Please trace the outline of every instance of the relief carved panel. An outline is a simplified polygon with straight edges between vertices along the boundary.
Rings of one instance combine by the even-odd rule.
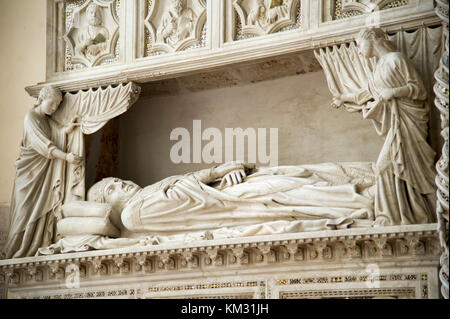
[[[206,0],[148,0],[146,7],[146,16],[144,20],[145,32],[145,55],[147,56],[175,52],[204,46],[206,33],[205,25],[206,19]]]
[[[66,31],[64,38],[67,47],[66,54],[66,70],[85,68],[116,61],[118,53],[117,54],[119,34],[119,19],[118,10],[120,3],[118,0],[109,0],[104,1],[96,0],[90,0],[86,1],[69,1],[66,5]]]
[[[404,6],[409,4],[410,0],[332,0],[333,3],[331,15],[333,20],[347,18],[377,11],[398,7]]]
[[[233,6],[235,17],[235,39],[238,40],[256,36],[264,35],[296,28],[300,27],[300,0],[233,0]]]

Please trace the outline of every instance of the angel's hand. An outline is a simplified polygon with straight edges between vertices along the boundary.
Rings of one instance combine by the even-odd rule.
[[[75,128],[80,126],[81,125],[80,121],[80,117],[79,116],[75,116],[71,121],[69,125],[65,128],[65,132],[66,134],[70,134]]]
[[[336,97],[333,97],[332,103],[332,107],[335,108],[340,108],[343,104],[342,96],[340,95]]]
[[[66,157],[66,161],[72,164],[76,165],[80,165],[83,161],[83,157],[77,155],[72,153],[67,153]]]

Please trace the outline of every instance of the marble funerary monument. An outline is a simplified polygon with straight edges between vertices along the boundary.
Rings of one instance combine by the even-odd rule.
[[[47,81],[25,88],[36,100],[25,118],[10,209],[10,223],[0,267],[0,288],[5,298],[426,298],[448,298],[448,0],[169,0],[47,0]],[[118,147],[117,140],[108,141],[107,132],[118,135],[113,123],[143,98],[165,92],[177,97],[187,87],[194,91],[252,83],[317,71],[323,72],[331,97],[328,104],[313,107],[338,108],[361,121],[370,122],[380,141],[379,157],[371,161],[332,162],[327,158],[315,163],[294,163],[265,167],[239,159],[174,173],[142,186],[114,175],[91,177],[93,135],[103,133],[102,146]],[[99,155],[98,165],[111,160],[111,154]],[[252,70],[235,82],[232,75]],[[129,160],[146,162],[145,153]],[[187,109],[191,106],[180,98],[178,103]],[[254,110],[255,117],[265,117],[265,113]],[[296,71],[301,63],[306,72]],[[161,162],[169,158],[160,153]]]

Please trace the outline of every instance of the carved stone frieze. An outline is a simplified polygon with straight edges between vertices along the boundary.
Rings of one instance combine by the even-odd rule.
[[[312,238],[297,238],[291,233],[288,240],[280,240],[274,236],[264,236],[264,241],[246,241],[243,237],[241,243],[231,242],[221,242],[214,245],[214,240],[209,240],[207,244],[181,247],[176,249],[166,249],[152,245],[137,250],[132,248],[116,250],[112,252],[104,251],[97,251],[49,256],[34,257],[12,260],[0,260],[0,279],[12,286],[19,286],[24,283],[52,283],[66,280],[72,268],[77,269],[81,281],[97,278],[113,278],[117,276],[133,276],[144,273],[161,273],[181,271],[194,271],[203,269],[252,268],[268,265],[283,265],[320,264],[326,262],[353,263],[357,261],[365,262],[389,260],[397,258],[423,258],[427,259],[438,258],[440,254],[438,233],[435,224],[411,226],[412,230],[421,226],[421,231],[407,231],[361,235],[331,236]]]

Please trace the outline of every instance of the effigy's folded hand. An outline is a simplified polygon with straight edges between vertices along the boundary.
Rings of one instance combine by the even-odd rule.
[[[220,165],[214,168],[214,172],[217,176],[217,178],[221,178],[233,171],[237,171],[242,170],[246,171],[251,170],[255,168],[254,164],[245,163],[244,161],[231,161]]]
[[[244,169],[238,169],[240,170],[235,170],[228,173],[223,177],[221,182],[220,186],[223,187],[225,183],[229,186],[235,185],[239,184],[243,182],[247,176]]]

